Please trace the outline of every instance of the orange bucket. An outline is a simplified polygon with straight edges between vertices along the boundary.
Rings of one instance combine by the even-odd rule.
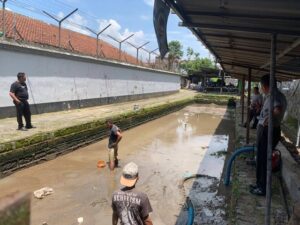
[[[100,168],[104,168],[106,165],[105,161],[101,160],[99,160],[97,164],[97,167]]]

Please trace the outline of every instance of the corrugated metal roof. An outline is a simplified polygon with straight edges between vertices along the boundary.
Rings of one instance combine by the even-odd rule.
[[[225,71],[227,73],[238,78],[248,74],[248,68],[252,68],[252,77],[256,79],[269,72],[269,67],[271,40],[271,34],[277,33],[277,59],[276,76],[278,80],[283,80],[300,79],[300,1],[293,0],[210,0],[164,0],[182,20],[181,26],[187,26],[214,55]]]

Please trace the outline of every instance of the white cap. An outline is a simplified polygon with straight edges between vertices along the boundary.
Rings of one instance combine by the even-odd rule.
[[[121,184],[127,187],[131,187],[134,186],[138,178],[138,167],[135,163],[131,162],[127,164],[126,164],[123,169],[123,173],[121,177],[120,182]]]

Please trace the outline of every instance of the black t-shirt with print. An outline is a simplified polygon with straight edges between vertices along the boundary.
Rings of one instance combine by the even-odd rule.
[[[143,220],[148,216],[151,211],[152,213],[152,208],[149,200],[147,195],[144,193],[134,190],[136,189],[131,189],[129,190],[125,188],[122,189],[114,192],[112,198],[112,206],[113,210],[117,213],[119,220],[120,218],[121,225],[144,225]]]

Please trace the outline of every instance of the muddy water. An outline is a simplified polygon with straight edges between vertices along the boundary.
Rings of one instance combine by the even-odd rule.
[[[186,194],[192,196],[197,189],[191,187],[195,186],[195,180],[191,179],[185,185],[183,189],[180,185],[184,177],[199,173],[208,175],[216,179],[220,178],[225,157],[216,153],[227,150],[230,130],[228,126],[230,122],[226,114],[226,109],[221,107],[192,105],[180,111],[124,132],[123,139],[120,144],[119,153],[121,167],[128,162],[133,161],[139,165],[140,173],[140,179],[137,185],[138,189],[147,193],[150,199],[154,211],[151,216],[155,225],[174,224],[179,221],[178,217],[181,213]],[[120,187],[119,180],[122,169],[118,168],[114,172],[110,172],[107,167],[102,169],[96,167],[97,161],[101,159],[107,160],[107,153],[106,148],[107,140],[103,140],[48,162],[22,170],[10,176],[0,180],[0,197],[15,191],[32,191],[47,186],[54,189],[54,193],[41,200],[32,198],[32,225],[41,225],[44,221],[49,225],[77,225],[77,217],[83,217],[85,225],[102,225],[111,224],[111,193]],[[201,189],[201,184],[199,180],[198,185]]]

